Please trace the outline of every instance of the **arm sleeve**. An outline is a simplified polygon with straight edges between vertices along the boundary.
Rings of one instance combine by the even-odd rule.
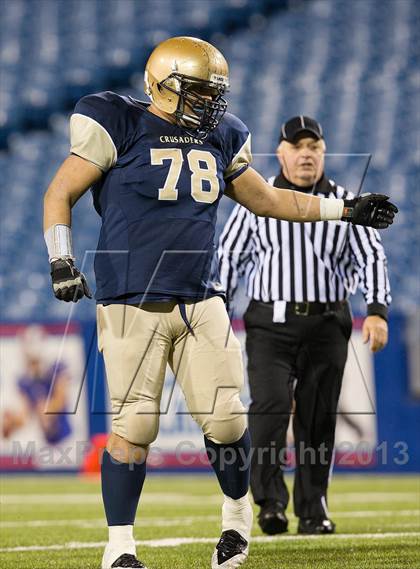
[[[95,164],[104,172],[113,167],[117,161],[119,154],[123,152],[127,128],[127,122],[124,99],[115,93],[105,92],[86,96],[79,100],[70,119],[70,130],[71,152]]]
[[[231,303],[237,288],[238,280],[244,273],[246,268],[252,257],[252,245],[251,212],[244,207],[238,204],[233,210],[219,239],[218,251],[220,280],[227,294],[228,304]]]
[[[388,307],[391,302],[390,286],[387,265],[387,260],[380,236],[377,230],[371,228],[353,225],[350,225],[349,238],[352,259],[357,271],[359,275],[359,287],[363,293],[367,304],[367,314],[372,315],[376,314],[387,320]]]
[[[252,161],[251,144],[251,136],[245,124],[236,117],[231,114],[231,127],[230,131],[231,135],[229,162],[224,172],[224,178],[227,184],[229,183],[245,171]]]

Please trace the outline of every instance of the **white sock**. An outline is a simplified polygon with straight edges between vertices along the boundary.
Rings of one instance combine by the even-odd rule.
[[[247,493],[246,495],[239,499],[235,500],[225,495],[222,510],[222,531],[233,529],[237,531],[249,542],[252,527],[253,517],[253,510]]]
[[[133,533],[133,525],[124,525],[120,526],[109,526],[109,542],[108,544],[109,548],[118,552],[121,551],[120,555],[124,553],[127,553],[135,555],[135,543]]]

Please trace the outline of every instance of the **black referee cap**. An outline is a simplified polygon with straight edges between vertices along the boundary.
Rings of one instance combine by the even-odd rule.
[[[319,140],[323,138],[323,133],[321,125],[316,120],[306,116],[300,115],[290,119],[282,125],[280,134],[279,143],[285,140],[293,144],[294,143],[305,134]]]

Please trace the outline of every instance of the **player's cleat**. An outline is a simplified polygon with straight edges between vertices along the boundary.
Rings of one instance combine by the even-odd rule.
[[[212,569],[234,569],[242,565],[248,556],[250,536],[252,527],[253,517],[253,510],[247,493],[246,495],[239,499],[233,499],[225,496],[222,511],[222,532],[221,537],[214,551],[212,558]]]
[[[284,533],[288,531],[288,520],[285,514],[284,508],[282,502],[270,502],[261,507],[258,517],[258,524],[263,532],[269,535],[274,535]]]
[[[112,569],[127,568],[146,569],[145,565],[137,559],[134,555],[128,554],[122,554],[111,566]]]
[[[298,534],[314,534],[318,535],[327,534],[331,534],[335,533],[335,523],[331,520],[327,518],[300,518],[298,526]]]
[[[213,554],[212,561],[212,569],[234,569],[242,565],[248,556],[249,548],[249,542],[240,534],[235,530],[227,530],[222,532],[222,534]]]
[[[118,552],[108,544],[105,549],[102,561],[101,569],[124,569],[128,568],[137,569],[148,569],[142,562],[138,560],[135,554],[135,546],[127,547],[127,551],[132,551],[120,554],[121,548]]]

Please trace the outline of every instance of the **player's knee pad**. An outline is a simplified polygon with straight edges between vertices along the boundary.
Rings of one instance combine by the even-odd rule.
[[[238,395],[227,405],[217,405],[212,413],[207,415],[202,415],[196,418],[202,429],[205,436],[217,444],[229,444],[238,441],[242,436],[247,426],[246,412]]]
[[[145,447],[153,443],[157,436],[159,427],[159,407],[154,401],[146,400],[141,400],[133,403],[125,403],[122,408],[120,413],[114,416],[113,427],[113,431],[132,444]]]

